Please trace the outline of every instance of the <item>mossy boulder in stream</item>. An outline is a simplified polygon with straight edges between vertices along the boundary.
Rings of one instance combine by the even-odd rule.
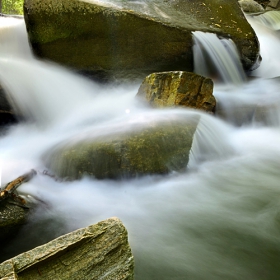
[[[141,128],[137,128],[137,124],[134,124],[135,127],[133,131],[126,131],[111,133],[101,136],[86,139],[69,141],[60,145],[47,154],[44,158],[47,166],[58,176],[63,178],[76,179],[80,178],[85,175],[93,176],[99,179],[111,178],[110,179],[133,177],[140,175],[157,174],[165,174],[171,171],[185,169],[188,163],[190,150],[192,146],[193,138],[199,118],[199,115],[192,115],[191,119],[185,118],[177,119],[165,121],[155,122],[151,121],[145,124],[141,124]]]
[[[174,71],[172,72],[165,72],[153,73],[146,77],[142,83],[138,91],[137,96],[146,100],[151,105],[154,107],[170,107],[179,106],[203,110],[209,112],[214,112],[216,101],[213,95],[213,82],[211,79],[192,73],[180,71]]]
[[[87,0],[83,1],[73,0],[24,0],[24,13],[29,39],[34,53],[39,57],[56,62],[91,76],[118,77],[139,77],[143,78],[150,73],[176,70],[193,71],[192,31],[199,31],[215,33],[224,38],[231,38],[237,45],[245,71],[249,69],[255,64],[259,56],[259,44],[256,35],[244,16],[239,5],[236,0],[174,0],[134,1],[124,0],[104,1]]]
[[[120,279],[132,280],[134,277],[134,261],[128,241],[128,236],[127,231],[121,221],[117,218],[111,218],[85,228],[80,229],[60,237],[44,245],[34,248],[34,249],[19,255],[0,264],[0,279],[17,279],[21,280],[26,279],[67,279],[65,280],[74,279],[107,279],[122,280]]]

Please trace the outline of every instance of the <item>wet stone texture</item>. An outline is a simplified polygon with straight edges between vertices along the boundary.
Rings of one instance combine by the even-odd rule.
[[[2,242],[2,244],[4,244],[6,240],[12,238],[18,231],[22,225],[26,222],[29,211],[29,210],[20,206],[15,204],[15,202],[11,199],[7,199],[4,201],[0,201],[0,247]]]
[[[138,124],[138,129],[136,123],[133,131],[124,131],[120,133],[110,133],[103,136],[89,138],[88,134],[83,140],[77,141],[75,137],[66,142],[61,144],[54,148],[45,155],[43,159],[47,167],[59,177],[70,179],[78,179],[84,176],[92,176],[98,179],[112,179],[127,178],[144,175],[157,174],[166,174],[171,171],[177,171],[184,170],[187,166],[189,159],[189,155],[196,127],[199,121],[199,116],[195,114],[189,119],[171,119],[167,121],[151,121],[147,124]]]
[[[210,113],[214,112],[216,104],[215,98],[213,95],[213,83],[211,79],[192,73],[180,71],[175,71],[173,72],[168,72],[154,73],[146,77],[142,83],[138,91],[137,96],[145,100],[154,107],[185,107],[195,109],[200,109]]]
[[[119,280],[132,280],[134,276],[134,261],[128,241],[127,231],[121,221],[117,218],[111,218],[88,227],[80,229],[60,237],[44,245],[37,247],[32,250],[17,256],[0,264],[0,280],[12,279],[29,280],[44,279],[63,279],[67,280],[71,279],[84,280],[90,279]]]
[[[123,77],[129,78],[134,77],[143,78],[153,72],[172,71],[183,70],[193,72],[192,31],[199,31],[215,33],[220,37],[232,39],[237,46],[244,69],[249,70],[259,58],[259,44],[255,33],[247,21],[237,1],[233,0],[178,0],[168,1],[162,0],[146,1],[142,4],[138,1],[126,1],[118,0],[107,2],[67,0],[54,1],[50,0],[25,0],[24,7],[24,13],[29,39],[34,53],[41,58],[51,60],[81,72],[86,73],[90,76]]]

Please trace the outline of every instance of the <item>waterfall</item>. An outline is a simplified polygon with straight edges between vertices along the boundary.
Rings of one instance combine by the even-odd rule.
[[[226,83],[238,84],[242,84],[246,79],[244,71],[240,62],[240,58],[234,43],[230,40],[223,39],[219,39],[216,34],[210,33],[206,33],[199,31],[193,32],[194,44],[193,50],[194,54],[194,69],[195,73]]]
[[[260,22],[263,25],[274,30],[279,30],[280,28],[280,12],[278,11],[270,11],[263,14],[258,15],[253,17],[256,22]]]
[[[262,62],[259,68],[258,68],[250,74],[254,76],[266,78],[270,78],[280,76],[280,61],[279,46],[280,48],[279,39],[279,32],[280,31],[276,32],[271,28],[271,24],[268,28],[267,24],[263,25],[263,20],[258,19],[270,18],[270,13],[265,13],[265,14],[257,16],[252,17],[248,15],[247,19],[253,28],[258,31],[258,38],[260,42],[260,48],[262,56]],[[273,12],[274,18],[274,26],[280,25],[280,11]]]
[[[137,103],[135,97],[139,84],[101,86],[80,77],[57,65],[37,60],[23,47],[27,41],[23,21],[19,20],[16,25],[10,24],[1,32],[0,55],[0,82],[9,93],[19,111],[26,115],[27,121],[10,127],[0,138],[0,162],[2,166],[2,186],[32,168],[42,171],[45,167],[42,161],[42,155],[58,144],[74,136],[85,137],[91,133],[97,136],[117,128],[134,129],[135,123],[148,122],[152,119],[177,117],[184,119],[194,114],[200,116],[200,122],[195,135],[188,168],[180,173],[176,172],[166,175],[146,176],[125,180],[98,180],[88,177],[72,182],[60,182],[39,173],[34,179],[18,188],[19,192],[45,202],[33,212],[30,220],[11,243],[0,247],[0,261],[46,242],[57,236],[113,216],[120,217],[128,231],[129,240],[135,260],[135,280],[149,279],[174,280],[184,279],[231,280],[250,279],[258,280],[269,279],[279,279],[280,241],[279,173],[280,159],[280,131],[279,80],[262,78],[267,71],[254,72],[256,78],[248,83],[237,65],[239,60],[232,43],[226,40],[220,40],[214,35],[194,32],[197,51],[195,59],[201,71],[210,71],[201,68],[214,61],[215,73],[227,74],[221,78],[225,84],[215,83],[214,95],[227,113],[241,116],[242,107],[254,107],[249,121],[236,126],[229,117],[215,116],[192,110],[174,109],[155,110]],[[280,56],[270,56],[272,48],[279,50],[279,39],[273,30],[269,30],[274,42],[266,43],[266,28],[250,19],[260,40],[264,61],[271,59],[275,64],[274,72],[269,73],[272,77],[278,76]],[[256,119],[256,105],[267,118],[265,122],[258,123]],[[208,63],[201,63],[202,53]]]

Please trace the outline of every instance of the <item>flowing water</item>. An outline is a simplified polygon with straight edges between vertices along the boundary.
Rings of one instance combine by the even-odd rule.
[[[175,114],[180,118],[200,114],[200,121],[195,137],[189,165],[185,172],[116,181],[95,179],[86,177],[81,180],[72,182],[59,182],[40,174],[19,188],[19,192],[28,195],[30,199],[43,201],[12,243],[1,249],[2,260],[47,241],[62,234],[113,216],[119,217],[127,228],[130,242],[135,259],[135,279],[199,279],[204,280],[231,279],[235,280],[246,279],[258,280],[269,279],[279,279],[280,243],[280,105],[279,79],[264,79],[280,76],[279,55],[271,56],[280,47],[279,34],[250,19],[259,37],[264,61],[274,61],[269,70],[266,63],[253,73],[253,78],[238,85],[216,83],[214,93],[218,101],[221,118],[190,110],[152,110],[138,103],[135,99],[139,84],[101,86],[77,76],[62,67],[46,62],[34,60],[29,50],[22,20],[15,20],[6,27],[1,18],[0,37],[0,80],[17,110],[26,117],[27,121],[11,127],[0,138],[0,150],[2,170],[2,185],[33,168],[43,172],[42,155],[56,144],[76,135],[105,133],[112,130],[115,124],[132,129],[134,123],[148,122],[153,118],[169,118]]]

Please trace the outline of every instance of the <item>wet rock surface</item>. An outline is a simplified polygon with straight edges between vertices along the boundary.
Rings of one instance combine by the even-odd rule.
[[[83,228],[62,236],[46,244],[24,253],[17,256],[0,264],[0,279],[97,279],[115,279],[113,280],[124,279],[131,280],[134,276],[134,261],[128,241],[128,234],[122,222],[117,218],[111,218],[88,227]]]
[[[8,199],[4,201],[0,201],[0,239],[2,244],[1,247],[8,240],[12,238],[16,235],[18,231],[26,222],[28,217],[29,211],[29,209],[21,206],[11,199]]]
[[[212,80],[193,73],[178,71],[173,72],[168,72],[154,73],[146,77],[142,83],[137,94],[137,97],[144,99],[151,105],[154,107],[173,107],[177,106],[203,110],[209,112],[214,112],[216,104],[215,98],[213,95],[213,84]]]
[[[137,124],[134,124],[135,130],[132,132],[124,131],[120,133],[110,133],[103,136],[89,138],[82,140],[73,139],[66,143],[62,143],[47,154],[43,159],[49,169],[59,177],[70,179],[78,179],[84,176],[92,176],[101,179],[111,179],[135,177],[140,175],[159,174],[165,174],[171,171],[185,169],[189,160],[189,153],[192,146],[193,137],[200,117],[194,114],[190,119],[170,119],[167,121],[152,121],[137,128]]]
[[[236,0],[222,1],[214,0],[195,0],[187,1],[183,0],[169,1],[160,0],[143,2],[133,1],[118,1],[101,3],[94,1],[61,0],[55,1],[25,0],[24,9],[28,34],[34,53],[39,57],[51,60],[71,68],[77,71],[85,73],[89,76],[110,77],[143,78],[152,72],[181,70],[188,71],[193,71],[192,36],[193,31],[213,32],[224,38],[230,38],[236,43],[245,70],[250,69],[258,59],[259,53],[259,45],[258,40],[253,30],[246,20]]]
[[[263,6],[255,1],[251,0],[242,0],[238,1],[242,9],[245,13],[257,13],[264,12],[265,10]]]

